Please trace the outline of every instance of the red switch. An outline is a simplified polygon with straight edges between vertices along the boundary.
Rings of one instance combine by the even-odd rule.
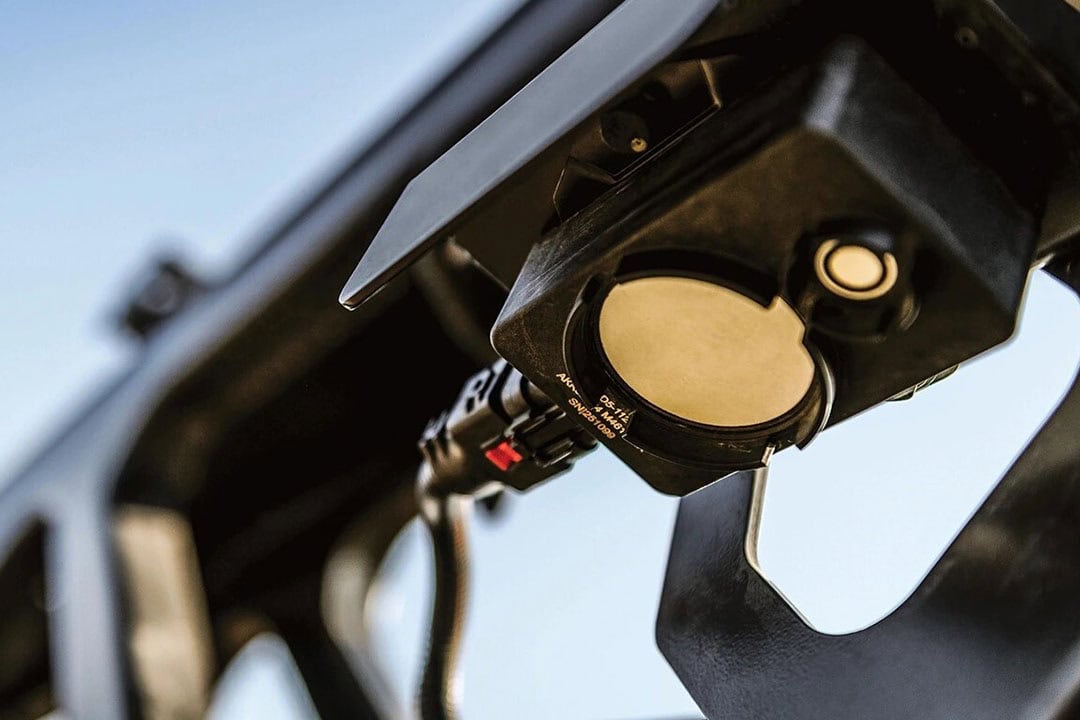
[[[501,471],[507,471],[510,467],[523,459],[523,456],[513,448],[509,440],[504,441],[490,448],[485,451],[485,457]]]

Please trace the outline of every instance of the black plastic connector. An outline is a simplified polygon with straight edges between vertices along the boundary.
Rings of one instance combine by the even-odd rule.
[[[418,444],[430,471],[430,492],[474,495],[493,484],[506,485],[521,492],[569,469],[576,458],[596,446],[596,441],[574,420],[505,361],[501,360],[470,378],[452,408],[430,421]]]

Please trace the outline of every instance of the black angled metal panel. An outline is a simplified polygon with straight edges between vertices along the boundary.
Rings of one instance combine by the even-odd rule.
[[[959,718],[1044,720],[1076,717],[1080,710],[1080,499],[1080,448],[1075,441],[1080,423],[1080,380],[917,589],[897,610],[867,630],[840,637],[812,631],[747,561],[744,542],[751,515],[754,474],[741,473],[681,500],[657,625],[657,639],[663,653],[709,718],[833,718],[948,720]]]

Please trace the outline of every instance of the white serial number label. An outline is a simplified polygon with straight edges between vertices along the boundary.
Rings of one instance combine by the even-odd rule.
[[[571,408],[583,419],[591,424],[605,437],[612,440],[625,435],[633,416],[633,411],[626,409],[607,393],[601,395],[597,404],[588,404],[580,396],[575,384],[567,373],[559,373],[554,377],[574,394],[567,400]]]

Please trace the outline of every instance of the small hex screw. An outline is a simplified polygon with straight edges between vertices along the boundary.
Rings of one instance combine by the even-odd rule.
[[[969,49],[973,49],[979,47],[979,36],[971,27],[964,26],[957,29],[954,37],[957,43],[962,47]]]

